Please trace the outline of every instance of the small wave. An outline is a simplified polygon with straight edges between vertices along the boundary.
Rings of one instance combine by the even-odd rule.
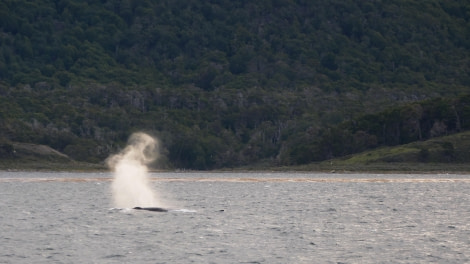
[[[113,211],[124,212],[131,212],[134,210],[131,208],[110,208],[109,211]]]
[[[196,210],[186,209],[182,208],[184,209],[171,209],[168,211],[175,212],[190,213],[194,213],[198,212]]]
[[[173,212],[190,213],[197,213],[197,211],[196,210],[181,208],[183,209],[168,209],[169,212]],[[109,211],[114,211],[127,212],[131,212],[135,210],[132,208],[110,208]]]

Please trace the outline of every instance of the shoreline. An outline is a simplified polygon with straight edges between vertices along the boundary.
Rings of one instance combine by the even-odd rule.
[[[470,175],[470,164],[426,163],[384,163],[343,165],[339,164],[334,165],[322,163],[306,164],[308,165],[282,167],[256,166],[257,165],[235,168],[223,168],[211,170],[162,169],[149,168],[149,173],[157,173],[161,172],[168,173],[172,172],[177,173],[281,173],[286,172],[303,174],[314,173],[337,174],[360,174],[358,173],[379,174],[457,174]],[[8,162],[0,161],[0,172],[81,172],[85,173],[104,172],[112,172],[108,167],[103,164],[76,162],[70,162],[60,163],[43,161],[45,162]]]

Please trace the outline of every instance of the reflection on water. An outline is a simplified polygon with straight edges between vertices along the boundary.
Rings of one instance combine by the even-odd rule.
[[[462,263],[469,262],[470,234],[470,178],[466,175],[340,174],[272,173],[153,173],[151,184],[160,197],[172,202],[175,209],[167,213],[160,213],[131,210],[112,210],[110,186],[112,175],[107,173],[42,173],[0,172],[0,245],[0,263],[49,263],[53,262],[88,263],[191,263],[381,263]]]

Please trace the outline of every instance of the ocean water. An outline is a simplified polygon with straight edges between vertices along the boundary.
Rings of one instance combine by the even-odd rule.
[[[150,184],[158,195],[161,205],[171,210],[165,213],[113,208],[110,188],[113,175],[106,173],[68,173],[0,172],[0,263],[466,263],[470,262],[470,175],[394,174],[326,174],[304,173],[152,173]]]

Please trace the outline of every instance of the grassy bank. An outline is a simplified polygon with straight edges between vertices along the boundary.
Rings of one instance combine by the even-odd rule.
[[[456,172],[470,172],[470,132],[463,132],[457,134],[435,138],[425,141],[419,141],[407,144],[391,147],[384,147],[348,156],[321,162],[288,168],[292,170],[321,171],[330,171],[341,172],[346,171],[357,172],[361,171],[376,172],[402,172],[406,173],[427,172],[437,173]]]
[[[3,151],[3,154],[0,158],[0,170],[15,171],[103,171],[107,169],[103,164],[97,164],[81,162],[78,162],[70,158],[66,155],[44,145],[21,143],[8,143],[8,148],[11,151]]]

